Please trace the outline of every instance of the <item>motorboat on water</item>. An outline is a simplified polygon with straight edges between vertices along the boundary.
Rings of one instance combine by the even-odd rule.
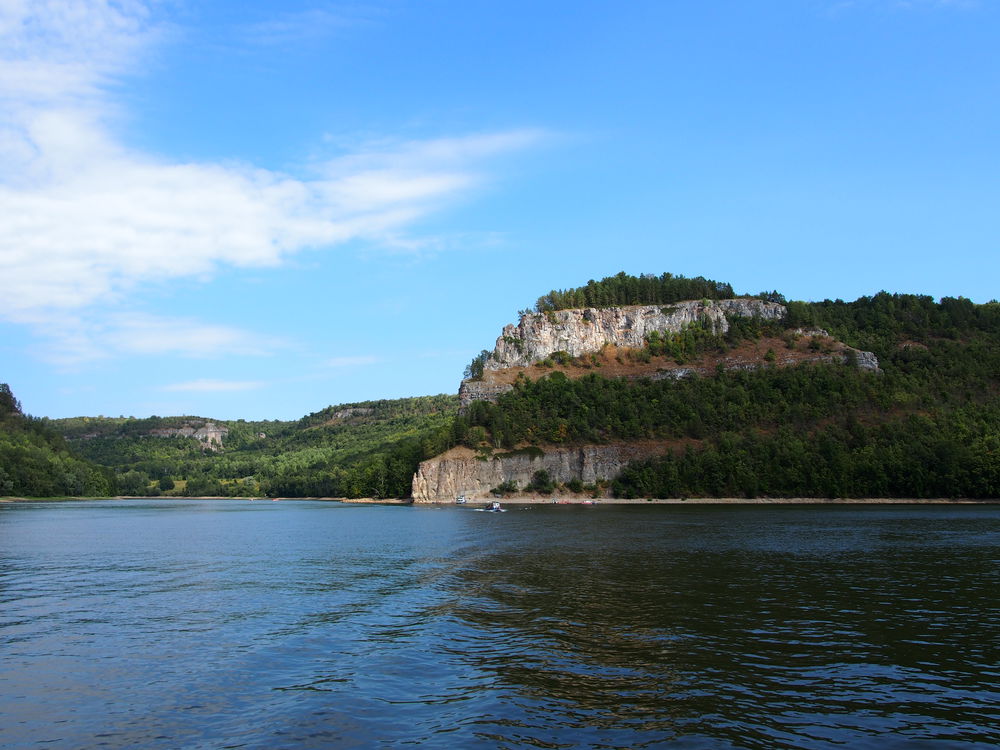
[[[467,504],[468,500],[464,494],[460,494],[455,500],[456,504]]]
[[[506,512],[506,509],[502,508],[500,502],[496,501],[492,501],[488,506],[482,507],[472,508],[473,511],[482,512]]]

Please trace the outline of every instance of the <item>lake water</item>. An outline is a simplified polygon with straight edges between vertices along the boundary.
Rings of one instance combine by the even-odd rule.
[[[221,747],[640,748],[823,748],[996,747],[1000,733],[1000,506],[530,507],[493,515],[460,508],[354,506],[328,502],[177,499],[0,504],[0,747]]]

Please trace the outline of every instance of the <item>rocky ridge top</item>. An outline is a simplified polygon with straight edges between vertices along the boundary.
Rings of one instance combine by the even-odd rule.
[[[570,357],[595,356],[599,353],[643,349],[651,333],[678,333],[695,324],[706,325],[714,334],[724,334],[730,329],[729,316],[753,317],[768,321],[781,321],[788,312],[784,305],[751,298],[721,300],[688,300],[669,305],[643,305],[602,308],[586,308],[524,314],[517,325],[506,325],[484,366],[482,378],[463,380],[459,390],[460,404],[463,408],[478,400],[493,401],[512,387],[512,374],[550,360],[553,355],[563,352]],[[807,361],[845,362],[850,358],[861,369],[878,370],[878,361],[873,353],[856,350],[832,339],[827,331],[819,329],[798,329],[790,332],[797,338],[818,339],[825,341],[824,350],[813,352],[789,352],[778,341],[774,363],[781,366]],[[675,378],[696,374],[710,374],[718,364],[725,369],[754,369],[767,364],[760,353],[721,357],[714,361],[682,367],[666,362],[653,368],[635,365],[625,368],[629,372],[613,375],[606,366],[603,371],[609,376]]]
[[[713,333],[726,333],[729,327],[726,315],[760,318],[764,320],[781,320],[786,314],[786,308],[780,304],[753,299],[729,299],[723,300],[682,301],[671,305],[650,305],[598,308],[571,309],[545,313],[529,313],[522,316],[518,325],[507,325],[498,339],[492,355],[485,364],[486,370],[499,370],[515,367],[526,367],[557,352],[565,352],[574,357],[599,351],[606,345],[639,349],[645,345],[647,335],[655,331],[676,333],[695,323],[704,322],[710,324]]]

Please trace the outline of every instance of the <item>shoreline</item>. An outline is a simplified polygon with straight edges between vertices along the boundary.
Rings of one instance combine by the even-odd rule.
[[[781,498],[604,498],[514,496],[498,500],[503,505],[579,505],[590,506],[635,505],[645,506],[662,505],[991,505],[1000,504],[1000,498],[981,499],[973,498],[811,498],[807,497]],[[416,501],[406,498],[281,497],[179,496],[146,496],[82,497],[76,496],[54,497],[0,497],[0,503],[110,500],[218,500],[266,502],[305,500],[377,505],[442,507],[459,505],[452,501]],[[468,500],[467,506],[488,506],[494,499],[477,498]]]
[[[802,498],[642,498],[596,498],[592,499],[570,498],[543,498],[518,496],[499,500],[502,505],[585,505],[590,506],[613,505],[638,505],[642,506],[663,505],[869,505],[977,505],[1000,504],[1000,498],[988,499],[962,498]],[[443,501],[439,502],[413,502],[414,506],[431,506],[456,505],[452,502]],[[475,506],[485,506],[490,504],[493,500],[485,499],[470,499],[467,504]]]

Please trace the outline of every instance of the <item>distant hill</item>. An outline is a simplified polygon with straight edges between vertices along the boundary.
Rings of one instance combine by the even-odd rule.
[[[226,421],[194,416],[135,418],[81,418],[42,420],[46,428],[63,436],[78,454],[115,472],[118,493],[128,495],[174,495],[399,497],[407,495],[417,463],[446,447],[444,436],[459,405],[455,396],[432,396],[389,400],[370,401],[330,406],[295,421]]]

